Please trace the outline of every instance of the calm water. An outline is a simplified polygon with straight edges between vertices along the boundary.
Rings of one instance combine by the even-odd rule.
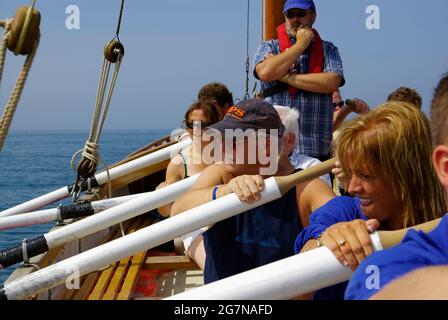
[[[87,137],[87,131],[11,131],[0,155],[0,211],[4,210],[64,186],[72,184],[75,178],[75,172],[70,169],[70,160],[74,152],[82,148]],[[100,155],[108,165],[115,163],[137,149],[169,133],[169,130],[147,130],[123,131],[104,131],[101,140]],[[53,224],[46,224],[5,231],[0,231],[0,250],[20,244],[24,238],[31,238],[46,232],[51,228]],[[16,266],[11,267],[0,271],[0,285],[9,276]],[[56,207],[57,203],[48,207]],[[63,203],[68,203],[66,199]]]

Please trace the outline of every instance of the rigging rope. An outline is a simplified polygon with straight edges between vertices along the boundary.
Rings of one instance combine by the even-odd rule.
[[[244,98],[245,100],[250,98],[249,89],[249,75],[250,71],[249,44],[250,37],[249,34],[250,14],[250,0],[247,0],[247,10],[246,31],[246,77],[245,90],[245,94]]]
[[[115,37],[105,45],[103,62],[101,69],[96,98],[92,119],[89,135],[84,147],[73,155],[71,161],[71,166],[74,171],[74,161],[78,154],[82,152],[82,156],[77,166],[77,176],[75,184],[72,190],[72,194],[73,202],[76,202],[82,189],[82,185],[87,181],[90,190],[89,178],[93,176],[96,171],[99,162],[101,161],[106,171],[108,178],[108,197],[112,197],[111,182],[108,168],[106,164],[101,158],[99,154],[99,141],[109,109],[124,54],[124,47],[119,41],[119,35],[124,4],[124,0],[122,0]],[[107,96],[105,96],[108,82],[110,77],[111,65],[115,64],[110,83]]]
[[[40,33],[39,29],[40,19],[40,13],[34,9],[35,0],[32,0],[32,7],[20,7],[14,19],[9,19],[0,21],[0,26],[4,28],[4,35],[0,45],[0,82],[2,78],[7,47],[16,54],[28,54],[21,71],[17,79],[9,98],[0,121],[0,152],[2,149],[19,102],[30,70],[40,42]],[[26,16],[23,20],[25,9],[26,11]],[[13,41],[13,37],[18,42]],[[29,51],[31,45],[31,51]]]

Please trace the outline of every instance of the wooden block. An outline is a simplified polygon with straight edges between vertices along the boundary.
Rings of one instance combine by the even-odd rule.
[[[148,257],[145,262],[143,266],[144,269],[169,270],[174,269],[190,269],[195,270],[200,269],[195,262],[186,256],[154,256],[152,257]]]

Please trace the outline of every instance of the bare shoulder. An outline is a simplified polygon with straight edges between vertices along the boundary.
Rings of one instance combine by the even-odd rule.
[[[196,189],[214,186],[224,184],[228,182],[230,174],[229,175],[228,169],[225,165],[219,164],[213,164],[204,169],[200,175],[197,181],[191,189]]]
[[[167,183],[172,183],[183,179],[184,177],[184,165],[183,160],[180,154],[177,154],[176,156],[172,158],[168,165],[166,173],[166,179]]]

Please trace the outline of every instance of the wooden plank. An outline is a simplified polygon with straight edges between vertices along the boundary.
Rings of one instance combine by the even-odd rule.
[[[132,259],[131,264],[128,271],[122,287],[120,292],[116,300],[129,300],[131,296],[138,278],[144,259],[146,255],[146,251],[136,253]],[[151,224],[156,223],[156,221],[152,221]]]
[[[96,271],[96,272],[91,273],[86,276],[84,281],[81,287],[72,298],[74,300],[83,300],[87,299],[89,294],[90,294],[96,283],[96,282],[100,275],[100,272]]]
[[[104,300],[114,300],[117,295],[119,290],[128,271],[128,270],[132,256],[130,256],[121,260],[118,265],[111,280],[109,285],[102,298]],[[139,221],[142,222],[138,226],[128,232],[128,233],[132,233],[140,229],[149,225],[149,220],[142,217]]]
[[[128,272],[125,279],[121,290],[116,300],[129,300],[130,298],[138,278],[138,276],[142,266],[146,252],[145,251],[136,254],[132,259]]]
[[[107,288],[112,277],[116,269],[118,264],[114,263],[102,272],[93,290],[88,299],[89,300],[99,300],[102,298],[103,294]],[[139,226],[141,222],[141,218],[137,218],[133,223],[130,228],[130,230],[134,230]]]
[[[172,141],[162,145],[156,146],[150,149],[146,149],[139,151],[135,151],[138,153],[133,153],[131,154],[126,158],[116,163],[109,167],[109,169],[114,168],[123,164],[142,157],[147,155],[165,148],[166,147],[173,145],[177,143],[176,141]],[[151,148],[151,145],[147,146]]]
[[[186,256],[153,256],[147,258],[143,266],[144,269],[168,270],[173,269],[188,269],[195,270],[199,269],[198,265],[192,260]]]
[[[128,185],[133,182],[139,180],[152,174],[160,171],[166,169],[170,161],[171,160],[167,160],[160,163],[150,166],[141,169],[135,172],[129,174],[123,177],[116,179],[112,181],[112,190],[116,190]],[[102,186],[101,189],[107,191],[107,183]]]
[[[79,290],[66,290],[69,291],[73,291],[74,294],[71,297],[71,299],[76,300],[83,300],[87,299],[98,280],[100,276],[101,272],[95,271],[84,276],[84,280]],[[116,228],[116,230],[105,236],[101,242],[100,240],[100,244],[108,242],[113,240],[121,236],[121,232],[120,228]],[[123,228],[126,230],[131,225],[129,220],[123,223]],[[63,298],[66,300],[70,297],[68,295]]]

